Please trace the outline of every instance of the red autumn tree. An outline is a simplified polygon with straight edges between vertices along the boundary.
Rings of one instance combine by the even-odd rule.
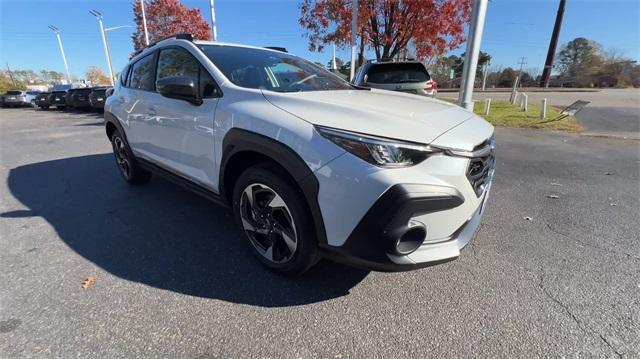
[[[145,12],[150,43],[180,33],[189,33],[193,34],[194,38],[202,40],[211,40],[211,31],[208,22],[203,18],[199,9],[191,9],[181,4],[179,0],[151,0],[145,2]],[[136,22],[137,28],[132,37],[135,50],[145,47],[145,36],[141,8],[139,0],[133,0],[134,21]]]
[[[406,48],[410,41],[415,44],[417,57],[422,58],[439,54],[458,47],[465,41],[464,28],[470,19],[472,0],[359,0],[358,5],[358,42],[361,60],[365,47],[374,50],[377,59],[392,58]],[[334,44],[339,47],[349,46],[351,39],[352,9],[352,0],[303,0],[300,6],[301,15],[299,22],[307,31],[306,35],[309,40],[309,50],[314,51],[322,51],[325,44]]]

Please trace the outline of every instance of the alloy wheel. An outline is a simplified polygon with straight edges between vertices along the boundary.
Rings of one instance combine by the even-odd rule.
[[[127,155],[125,145],[121,138],[116,135],[113,140],[114,152],[118,166],[125,178],[129,179],[131,172],[131,167],[129,159]]]
[[[243,227],[252,244],[259,254],[271,262],[279,264],[288,262],[296,252],[298,246],[297,235],[293,218],[289,209],[281,196],[268,186],[257,182],[246,187],[240,198],[240,215]]]

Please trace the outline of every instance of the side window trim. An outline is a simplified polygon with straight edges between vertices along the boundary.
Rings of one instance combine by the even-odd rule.
[[[124,87],[126,87],[128,86],[128,82],[129,74],[131,67],[130,63],[129,65],[126,66],[123,72],[120,77],[120,85]]]
[[[222,91],[215,79],[204,66],[190,51],[185,48],[181,46],[174,45],[170,45],[159,49],[156,51],[157,55],[155,60],[154,73],[154,92],[157,92],[155,81],[157,81],[157,76],[158,66],[160,58],[160,53],[164,50],[177,49],[175,50],[183,51],[189,55],[199,66],[198,77],[198,87],[200,92],[201,88],[201,81],[203,72],[209,76],[215,86],[217,90],[218,95],[206,96],[206,97],[199,94],[203,99],[220,98],[223,96]]]

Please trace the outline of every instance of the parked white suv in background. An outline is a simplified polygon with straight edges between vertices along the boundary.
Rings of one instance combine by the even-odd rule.
[[[353,83],[362,87],[368,87],[402,92],[435,97],[437,93],[437,83],[432,80],[425,66],[421,62],[415,61],[395,61],[393,62],[370,62],[361,66],[356,73]]]
[[[194,40],[185,34],[150,45],[135,56],[125,69],[105,105],[105,125],[121,175],[131,184],[147,183],[153,173],[163,175],[217,202],[230,205],[257,257],[269,268],[285,274],[303,273],[322,256],[377,270],[403,270],[454,259],[473,236],[482,215],[492,179],[494,163],[493,126],[460,107],[429,98],[382,90],[358,88],[305,60],[278,50]]]

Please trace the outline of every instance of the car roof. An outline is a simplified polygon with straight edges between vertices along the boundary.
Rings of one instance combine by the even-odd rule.
[[[253,49],[273,52],[281,54],[284,53],[281,51],[264,47],[255,46],[233,43],[213,41],[197,40],[191,41],[183,39],[169,38],[157,42],[149,46],[144,48],[132,58],[130,59],[129,63],[132,63],[145,56],[150,52],[158,48],[172,45],[181,44],[186,44],[190,43],[196,45],[209,45],[225,47],[233,47],[240,48]],[[297,55],[286,52],[289,54],[295,56]]]
[[[420,64],[425,65],[421,62],[416,60],[410,60],[408,61],[388,61],[372,62],[369,64],[373,65],[377,65],[396,64]]]
[[[193,43],[197,45],[210,45],[219,46],[234,47],[251,49],[262,50],[271,52],[282,53],[289,53],[285,52],[272,48],[264,47],[248,45],[235,43],[220,42],[216,41],[211,41],[195,40]]]

